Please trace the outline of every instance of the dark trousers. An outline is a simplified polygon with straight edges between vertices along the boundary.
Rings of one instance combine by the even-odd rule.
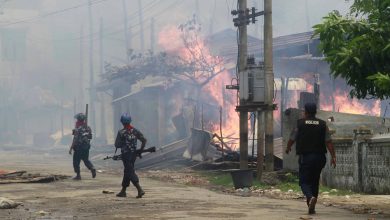
[[[90,170],[94,169],[94,167],[90,160],[89,159],[89,148],[79,148],[74,151],[73,158],[73,164],[74,170],[76,173],[80,173],[80,163],[82,159],[86,167]]]
[[[326,162],[326,158],[325,154],[321,153],[310,153],[304,154],[299,155],[299,184],[304,195],[305,195],[308,201],[312,197],[318,197],[319,189],[319,181],[321,172]]]
[[[136,154],[131,152],[127,152],[127,153],[122,154],[122,160],[124,167],[124,171],[122,183],[122,187],[128,187],[130,183],[130,180],[135,186],[138,182],[139,184],[139,179],[136,173],[135,172],[134,164],[136,159]]]

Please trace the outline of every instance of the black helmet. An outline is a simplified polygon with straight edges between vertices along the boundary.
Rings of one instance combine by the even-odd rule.
[[[79,121],[85,121],[86,119],[86,115],[83,113],[79,113],[75,115],[74,118]]]
[[[315,103],[306,103],[304,107],[306,112],[309,114],[314,115],[317,113],[317,107]]]

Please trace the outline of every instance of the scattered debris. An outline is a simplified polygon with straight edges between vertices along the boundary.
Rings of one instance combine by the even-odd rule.
[[[28,173],[25,171],[13,171],[15,172],[11,172],[0,174],[0,184],[24,183],[47,183],[64,179],[69,178],[69,176],[62,175],[42,174],[38,173],[34,174]]]
[[[103,190],[102,193],[105,194],[114,194],[114,192],[112,191],[107,190]]]
[[[38,215],[45,216],[45,215],[49,215],[52,213],[48,212],[42,210],[35,213]]]
[[[27,172],[25,171],[9,171],[11,172],[2,171],[0,174],[0,179],[5,178],[9,178],[17,176],[20,176],[24,174],[25,173]]]
[[[23,204],[19,202],[15,202],[9,199],[2,197],[0,197],[0,209],[11,209],[15,208],[20,205]]]

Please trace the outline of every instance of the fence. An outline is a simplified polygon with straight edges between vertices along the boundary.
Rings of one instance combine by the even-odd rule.
[[[322,174],[322,180],[325,185],[332,187],[342,188],[360,192],[380,194],[390,194],[390,134],[373,136],[369,130],[354,130],[354,138],[338,139],[333,140],[337,157],[337,165],[335,169],[331,168],[329,163],[326,165]]]

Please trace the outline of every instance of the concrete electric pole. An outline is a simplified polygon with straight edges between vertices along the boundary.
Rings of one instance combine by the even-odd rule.
[[[145,49],[144,34],[144,23],[143,18],[142,5],[141,0],[138,0],[139,14],[140,30],[140,38],[141,48],[140,48],[142,52],[143,54]]]
[[[128,20],[127,15],[128,17],[127,11],[127,7],[126,0],[122,0],[123,14],[124,29],[125,47],[126,51],[125,52],[127,63],[128,64],[130,63],[129,48],[130,50],[129,33],[129,28],[130,28],[128,24]]]
[[[274,107],[273,103],[274,81],[272,66],[272,27],[271,0],[265,0],[264,4],[266,11],[257,12],[255,7],[248,9],[246,0],[238,0],[238,9],[232,11],[232,15],[238,15],[238,18],[233,19],[234,24],[238,29],[239,36],[238,43],[238,65],[239,85],[230,85],[225,88],[239,90],[239,104],[236,108],[240,116],[240,169],[248,169],[248,112],[257,112],[258,118],[257,153],[258,159],[257,163],[258,169],[258,178],[260,179],[262,174],[264,155],[263,157],[264,145],[266,143],[265,157],[267,170],[273,170],[273,113]],[[256,17],[265,15],[264,58],[264,62],[256,62],[254,57],[248,58],[247,49],[247,25],[256,22]]]
[[[92,1],[88,0],[88,4],[89,24],[89,39],[90,43],[89,48],[89,59],[90,79],[90,87],[89,85],[90,101],[91,110],[90,113],[90,118],[87,120],[91,122],[92,132],[96,135],[95,111],[95,99],[94,78],[93,57],[93,29],[92,8]]]
[[[248,169],[248,111],[244,109],[239,111],[239,122],[240,144],[240,169]],[[239,38],[238,47],[239,59],[238,70],[240,73],[246,71],[247,55],[247,25],[241,25],[238,27],[239,33]],[[247,0],[239,0],[238,11],[240,18],[240,14],[243,15],[247,7]],[[240,105],[244,104],[242,99],[240,99]]]
[[[272,0],[264,0],[264,63],[266,84],[266,102],[269,106],[273,106],[274,92],[274,84],[273,61],[273,49],[272,20]],[[265,142],[265,171],[274,171],[274,148],[273,125],[273,109],[269,108],[266,112],[266,116]]]

